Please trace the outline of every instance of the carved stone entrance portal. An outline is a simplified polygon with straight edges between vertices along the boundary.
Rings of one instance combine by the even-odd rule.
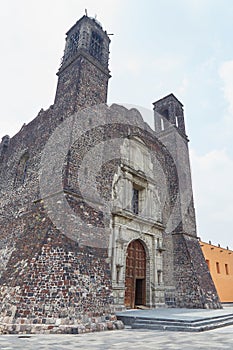
[[[125,284],[125,306],[129,308],[134,308],[138,305],[146,305],[146,253],[142,243],[138,240],[133,240],[129,245],[127,249],[126,265]]]

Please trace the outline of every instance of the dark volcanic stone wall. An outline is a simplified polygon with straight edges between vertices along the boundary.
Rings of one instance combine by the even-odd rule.
[[[220,308],[221,306],[216,290],[212,280],[197,238],[183,234],[173,234],[174,264],[174,276],[176,283],[176,307],[202,308]]]
[[[34,204],[30,212],[24,215],[18,220],[14,220],[14,225],[7,226],[5,233],[1,238],[1,245],[12,249],[5,267],[2,272],[1,279],[1,311],[2,323],[7,316],[17,322],[17,318],[27,318],[33,323],[47,322],[46,319],[69,318],[82,320],[85,314],[90,317],[102,314],[109,314],[112,302],[111,291],[110,267],[107,261],[106,250],[79,247],[77,242],[71,240],[59,232],[47,217],[42,207]],[[12,238],[9,243],[8,237]]]
[[[107,254],[107,242],[104,249],[79,245],[77,240],[71,239],[59,231],[50,220],[43,202],[40,198],[39,183],[38,177],[40,169],[40,155],[52,129],[61,122],[58,116],[52,114],[53,108],[46,112],[41,112],[35,120],[25,127],[12,139],[1,168],[3,172],[1,211],[2,209],[1,224],[2,229],[0,239],[1,247],[4,252],[5,262],[1,270],[1,317],[4,322],[11,321],[16,323],[23,319],[34,324],[52,323],[61,318],[79,319],[82,323],[86,316],[93,317],[110,313],[112,309],[111,266]],[[68,203],[75,213],[81,217],[82,222],[95,227],[105,228],[105,240],[109,239],[109,231],[110,217],[103,217],[103,213],[88,205],[81,195],[77,178],[79,167],[86,152],[102,140],[112,139],[116,136],[122,140],[130,133],[143,139],[159,161],[167,177],[167,181],[170,185],[167,201],[170,211],[176,198],[177,188],[175,178],[176,174],[174,165],[170,156],[158,141],[145,129],[135,126],[141,117],[137,112],[128,111],[116,106],[110,108],[104,107],[110,121],[104,127],[94,128],[89,132],[85,134],[72,145],[64,167],[64,189]],[[101,197],[107,200],[111,199],[113,177],[121,161],[117,159],[113,162],[104,163],[96,177]],[[26,150],[29,155],[29,160],[24,184],[13,185],[19,159]],[[131,126],[112,123],[116,110],[128,114],[131,119]],[[85,226],[80,226],[79,233],[82,237],[86,237],[87,243],[94,242],[95,237],[90,237],[91,233]],[[5,191],[4,183],[9,183],[10,190]],[[96,237],[99,242],[102,237]],[[89,193],[91,197],[92,188]]]
[[[109,75],[108,73],[99,69],[90,57],[86,56],[80,56],[75,61],[70,64],[69,69],[62,70],[59,74],[58,84],[55,101],[56,106],[61,114],[61,112],[70,114],[75,112],[81,108],[101,104],[107,100],[107,91]]]
[[[42,319],[51,318],[73,318],[82,317],[84,313],[90,316],[96,316],[101,314],[110,312],[110,305],[112,304],[111,293],[111,284],[108,264],[103,262],[106,257],[106,252],[96,249],[95,250],[85,247],[80,248],[76,243],[71,241],[52,228],[52,225],[46,220],[42,222],[37,212],[33,218],[27,218],[30,222],[25,229],[25,231],[17,243],[17,250],[14,251],[8,264],[8,267],[2,277],[2,289],[4,292],[4,286],[13,290],[10,296],[10,304],[15,306],[15,318],[30,318],[33,323],[41,323]],[[12,307],[8,307],[3,303],[2,313],[11,317]],[[18,255],[20,253],[20,260]]]

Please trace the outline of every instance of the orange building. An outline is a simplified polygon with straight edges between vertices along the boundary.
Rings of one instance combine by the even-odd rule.
[[[228,249],[223,248],[219,246],[212,245],[211,242],[207,243],[200,241],[200,244],[207,264],[218,293],[221,302],[233,302],[233,251]]]

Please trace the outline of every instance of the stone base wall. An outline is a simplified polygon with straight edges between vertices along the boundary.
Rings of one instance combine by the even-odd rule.
[[[167,307],[174,308],[176,307],[176,292],[175,288],[171,287],[173,288],[166,288],[165,293],[165,303]]]
[[[208,269],[197,238],[183,233],[173,233],[174,259],[174,275],[176,283],[176,307],[197,308],[211,308],[213,309],[222,308],[217,292]]]
[[[47,324],[56,328],[59,321],[62,325],[94,323],[90,320],[114,313],[111,308],[113,303],[110,266],[107,257],[107,249],[80,246],[74,241],[65,236],[55,229],[49,219],[44,215],[43,208],[37,208],[25,217],[23,225],[15,226],[17,237],[14,242],[17,249],[11,249],[8,255],[6,267],[2,271],[0,282],[0,324],[4,324],[17,325],[18,329],[26,324],[28,329],[31,325],[40,329],[47,328]],[[5,325],[3,329],[9,328]]]
[[[115,315],[110,314],[110,315],[98,317],[86,317],[86,320],[81,322],[80,320],[67,318],[61,319],[57,318],[57,319],[52,318],[42,319],[40,323],[35,319],[22,318],[18,319],[13,322],[9,322],[9,319],[2,319],[2,322],[0,322],[0,334],[66,334],[77,334],[95,332],[109,330],[116,330],[123,329],[124,325],[122,321],[117,320]]]

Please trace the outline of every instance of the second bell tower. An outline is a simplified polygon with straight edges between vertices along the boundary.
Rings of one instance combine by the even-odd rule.
[[[66,43],[61,65],[58,72],[58,82],[54,105],[67,114],[73,113],[80,108],[107,102],[107,95],[108,81],[110,77],[108,66],[109,54],[109,48],[110,40],[107,34],[103,29],[100,23],[97,20],[84,15],[66,34]]]

